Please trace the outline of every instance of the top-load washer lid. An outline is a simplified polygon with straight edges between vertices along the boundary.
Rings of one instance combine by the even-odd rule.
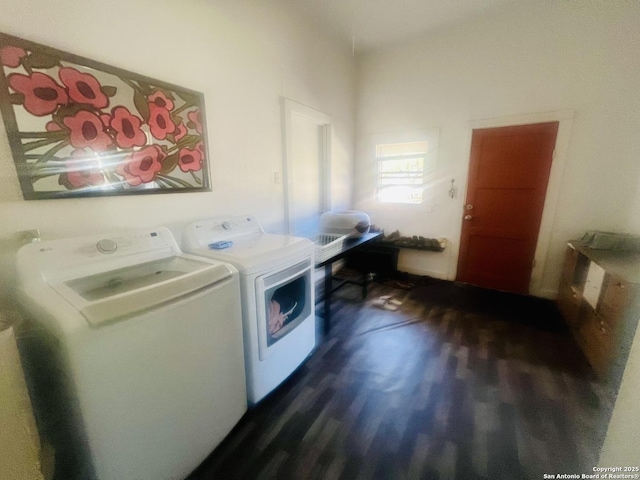
[[[233,264],[242,273],[247,274],[260,270],[264,270],[293,260],[312,255],[313,251],[313,244],[309,239],[287,235],[265,233],[255,218],[249,215],[218,217],[192,223],[185,228],[183,236],[183,248],[185,252],[216,259]],[[222,248],[216,248],[216,242],[229,242],[229,246]]]
[[[111,235],[90,236],[46,241],[25,245],[18,251],[17,268],[21,297],[24,301],[41,303],[46,310],[49,302],[57,303],[57,295],[44,294],[48,285],[73,307],[93,326],[132,315],[184,296],[227,279],[235,274],[233,267],[215,261],[182,254],[170,231],[163,227],[159,228],[116,233]]]
[[[90,324],[95,326],[149,309],[169,301],[174,300],[224,280],[232,276],[230,269],[222,264],[212,264],[180,256],[175,256],[128,267],[122,268],[57,283],[51,285],[55,290],[80,311]]]

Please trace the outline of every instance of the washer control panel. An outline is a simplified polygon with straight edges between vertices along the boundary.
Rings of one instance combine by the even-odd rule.
[[[145,252],[156,248],[171,247],[173,244],[173,239],[167,237],[163,230],[158,229],[149,231],[118,235],[101,238],[96,242],[79,246],[74,253],[83,256],[110,255],[127,255]]]
[[[162,256],[179,255],[181,251],[170,231],[164,227],[143,229],[127,232],[121,232],[105,235],[91,235],[82,237],[57,239],[28,244],[22,247],[18,253],[18,260],[29,269],[42,273],[49,279],[58,279],[89,273],[97,268],[105,268],[102,260],[114,263],[108,263],[114,267],[130,264],[134,257],[138,262]]]

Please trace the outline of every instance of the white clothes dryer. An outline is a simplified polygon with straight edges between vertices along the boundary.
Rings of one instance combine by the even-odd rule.
[[[27,317],[29,335],[22,349],[31,373],[39,369],[45,385],[34,382],[34,408],[42,435],[49,437],[56,451],[56,478],[94,478],[102,480],[143,479],[151,480],[184,478],[193,471],[228,433],[247,409],[246,398],[239,279],[236,268],[221,262],[183,254],[168,229],[158,228],[130,232],[32,243],[20,248],[17,258],[19,300]]]
[[[184,251],[203,257],[216,259],[233,264],[240,271],[248,402],[254,405],[279,385],[302,364],[315,346],[315,298],[313,276],[313,243],[308,239],[285,235],[265,233],[258,221],[251,215],[217,217],[192,223],[184,230],[182,246]]]

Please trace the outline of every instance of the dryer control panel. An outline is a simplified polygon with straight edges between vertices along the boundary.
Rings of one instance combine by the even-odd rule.
[[[184,242],[192,248],[205,247],[213,243],[230,241],[240,237],[264,233],[264,231],[255,217],[251,215],[239,215],[231,216],[217,217],[193,223],[186,228],[184,236]]]

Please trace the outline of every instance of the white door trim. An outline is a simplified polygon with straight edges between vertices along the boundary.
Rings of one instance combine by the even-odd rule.
[[[290,99],[282,97],[283,125],[284,139],[283,152],[284,217],[287,233],[292,234],[294,230],[294,220],[291,215],[295,201],[291,194],[293,190],[293,179],[291,175],[293,158],[292,120],[294,115],[303,116],[315,123],[322,129],[322,149],[320,162],[322,166],[321,179],[322,211],[326,211],[331,209],[331,200],[330,196],[331,188],[331,146],[332,128],[331,119],[328,115]]]
[[[471,130],[489,128],[552,122],[557,121],[559,124],[552,164],[549,177],[534,259],[534,264],[531,275],[529,291],[531,295],[551,298],[555,296],[556,291],[542,291],[542,280],[558,201],[562,178],[565,167],[570,135],[574,114],[573,110],[556,111],[518,115],[477,120],[472,120],[470,124]]]

